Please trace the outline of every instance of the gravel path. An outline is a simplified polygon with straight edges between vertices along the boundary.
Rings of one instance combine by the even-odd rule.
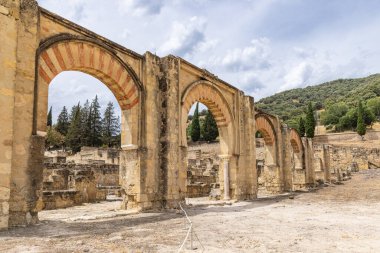
[[[204,252],[380,252],[380,170],[369,170],[354,174],[352,179],[341,185],[326,187],[315,192],[298,194],[294,199],[284,196],[260,199],[255,201],[231,203],[223,206],[219,203],[212,205],[187,206],[186,209],[194,225],[194,229],[205,249]],[[119,202],[114,201],[63,209],[40,212],[41,223],[35,226],[0,232],[0,252],[176,252],[186,235],[185,220],[183,213],[176,211],[155,212],[138,214],[128,211],[118,210]],[[202,252],[202,246],[195,240],[196,250],[190,250],[187,243],[184,252]]]

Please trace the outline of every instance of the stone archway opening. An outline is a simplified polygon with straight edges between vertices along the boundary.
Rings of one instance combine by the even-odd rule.
[[[121,109],[114,95],[101,81],[87,74],[77,71],[64,71],[56,76],[49,85],[48,106],[52,117],[48,121],[43,171],[42,194],[39,200],[39,205],[42,210],[49,210],[69,207],[86,203],[94,203],[99,201],[120,200],[119,168],[120,162],[119,156],[121,139],[120,132]],[[45,212],[40,215],[44,216]]]
[[[192,198],[210,197],[220,198],[220,182],[219,177],[220,159],[221,148],[219,131],[213,115],[209,108],[201,102],[195,102],[192,106],[188,114],[186,130],[187,148],[187,176],[186,185],[187,193],[186,198]],[[194,115],[197,105],[199,106],[198,110],[199,118],[199,130],[200,137],[198,141],[193,141],[192,133],[195,119]]]
[[[231,164],[234,139],[233,136],[231,114],[230,110],[222,95],[210,83],[201,81],[190,86],[184,93],[182,97],[182,108],[181,145],[187,149],[187,156],[186,160],[187,172],[187,197],[203,197],[210,196],[215,199],[230,199],[231,195],[230,176],[230,164]],[[197,103],[200,105],[201,119],[201,124],[206,124],[207,113],[210,113],[215,122],[218,133],[218,137],[213,141],[205,141],[204,138],[199,142],[192,142],[189,134],[188,127],[191,123],[191,119]]]
[[[86,39],[77,39],[71,37],[64,39],[54,37],[42,43],[36,53],[35,88],[33,113],[32,142],[31,158],[33,163],[33,170],[26,173],[14,170],[11,176],[12,186],[9,201],[10,205],[9,212],[9,226],[16,226],[22,224],[32,224],[38,222],[38,213],[42,208],[39,201],[42,195],[44,148],[47,131],[48,98],[49,86],[54,78],[64,71],[78,71],[89,75],[99,80],[112,92],[121,108],[121,148],[131,149],[139,145],[141,86],[134,72],[108,47]],[[125,188],[127,173],[120,173],[120,184]],[[27,186],[28,194],[21,190]],[[129,171],[135,171],[133,166]]]
[[[273,126],[270,121],[266,116],[262,115],[257,115],[256,118],[256,167],[257,173],[258,195],[259,197],[263,197],[280,191],[280,184],[281,179],[280,174],[280,169],[278,163],[278,155],[277,140],[275,131]]]
[[[290,132],[290,144],[291,148],[290,152],[291,158],[292,180],[292,190],[298,190],[305,187],[305,178],[306,174],[304,160],[304,151],[302,142],[301,138],[298,133],[295,129],[291,129]]]
[[[268,194],[270,190],[270,186],[268,184],[270,180],[271,174],[271,170],[273,170],[273,167],[276,167],[276,152],[274,144],[274,141],[268,132],[263,129],[261,129],[256,132],[256,166],[257,174],[258,192],[258,196],[264,196]]]

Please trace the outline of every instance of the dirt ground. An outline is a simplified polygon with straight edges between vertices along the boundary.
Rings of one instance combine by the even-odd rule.
[[[186,207],[187,212],[192,220],[195,232],[201,243],[194,239],[195,250],[190,250],[189,242],[185,246],[183,252],[241,252],[380,252],[380,170],[369,170],[354,174],[352,180],[344,182],[344,185],[332,185],[313,192],[296,194],[294,199],[284,196],[259,199],[255,201],[239,202],[227,205],[205,205]],[[85,205],[66,209],[46,211],[40,213],[41,224],[35,226],[0,232],[0,252],[177,252],[187,233],[183,212],[177,211],[154,212],[137,214],[129,211],[117,210],[119,201]]]

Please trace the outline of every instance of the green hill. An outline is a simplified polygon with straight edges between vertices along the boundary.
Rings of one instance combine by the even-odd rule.
[[[330,106],[339,102],[344,102],[350,107],[356,106],[357,103],[360,99],[366,101],[372,98],[380,96],[380,73],[363,78],[351,79],[340,79],[324,83],[318,85],[284,91],[262,99],[256,103],[257,108],[261,109],[269,113],[279,115],[281,119],[293,127],[295,127],[295,121],[306,112],[307,104],[311,101],[317,110],[329,108]]]

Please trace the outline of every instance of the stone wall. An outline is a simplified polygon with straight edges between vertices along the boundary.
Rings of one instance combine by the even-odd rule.
[[[42,200],[40,200],[40,205],[42,209],[52,209],[66,207],[79,204],[93,202],[106,199],[107,193],[111,192],[115,194],[119,188],[119,170],[118,165],[92,165],[56,164],[46,163],[43,173],[43,191]]]
[[[188,152],[188,156],[187,179],[187,192],[186,197],[204,197],[209,196],[212,188],[219,188],[219,169],[220,159],[218,155],[220,151],[220,146],[219,142],[214,142],[212,143],[201,143],[193,144],[189,145]]]
[[[91,164],[95,163],[102,164],[112,164],[119,165],[119,151],[118,149],[110,148],[102,148],[86,147],[82,147],[80,152],[76,153],[75,155],[67,156],[66,159],[67,162],[72,162],[76,164]]]
[[[356,141],[361,141],[361,137],[355,132],[344,132],[342,133],[331,133],[323,135],[317,135],[313,138],[313,142],[317,144],[327,144],[343,142]],[[366,135],[363,137],[367,140],[380,140],[380,131],[372,130],[367,130]]]
[[[351,170],[363,170],[368,169],[372,167],[380,167],[380,149],[376,148],[351,147],[342,146],[338,146],[334,145],[329,147],[330,161],[330,170],[331,174],[338,178],[337,173],[346,173]]]

